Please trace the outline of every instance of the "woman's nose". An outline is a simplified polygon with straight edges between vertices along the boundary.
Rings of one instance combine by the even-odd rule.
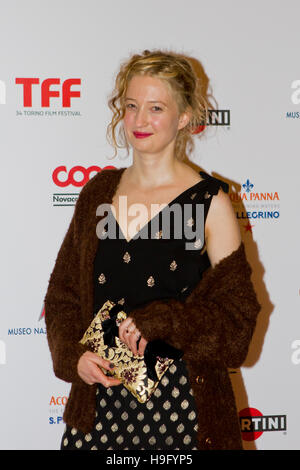
[[[137,127],[142,127],[146,125],[148,121],[147,120],[147,112],[141,108],[138,111],[137,110],[135,122]]]

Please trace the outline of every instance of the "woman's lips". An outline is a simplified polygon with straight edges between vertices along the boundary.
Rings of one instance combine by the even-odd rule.
[[[152,135],[152,133],[145,133],[137,132],[133,132],[134,136],[137,138],[142,139],[140,138],[145,138]]]

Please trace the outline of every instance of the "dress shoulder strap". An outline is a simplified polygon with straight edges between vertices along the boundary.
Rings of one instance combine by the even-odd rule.
[[[222,180],[218,178],[216,178],[203,171],[200,171],[199,174],[205,179],[209,182],[209,189],[212,193],[212,195],[216,195],[218,193],[220,186],[221,186],[224,191],[224,192],[228,193],[229,191],[229,187],[228,183],[227,183]]]
[[[225,193],[229,193],[229,185],[225,182],[218,178],[216,178],[207,173],[203,171],[198,172],[204,180],[203,186],[200,186],[201,191],[199,193],[196,199],[204,205],[204,222],[205,224],[213,196],[218,194],[220,187],[222,188]]]

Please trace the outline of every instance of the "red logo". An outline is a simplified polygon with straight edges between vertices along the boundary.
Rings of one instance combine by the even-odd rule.
[[[98,166],[94,165],[87,168],[79,165],[71,168],[68,173],[66,166],[59,166],[53,171],[52,176],[53,181],[57,186],[64,187],[71,185],[76,187],[80,187],[84,186],[89,179],[92,172],[99,172],[105,169],[115,169],[115,166],[107,166],[102,169]],[[74,178],[75,173],[81,173],[81,178],[79,181]]]
[[[239,412],[241,432],[243,441],[252,441],[257,439],[266,431],[286,431],[287,427],[287,415],[271,415],[267,416],[263,415],[260,411],[254,408],[245,408]]]
[[[262,413],[258,410],[254,408],[245,408],[239,412],[240,422],[241,427],[242,439],[245,441],[251,441],[255,440],[261,436],[263,432],[261,431],[256,431],[255,432],[254,427],[255,420],[253,423],[253,418],[256,417],[263,417]]]
[[[45,308],[44,303],[40,313],[38,321],[39,321],[44,318],[45,314]]]
[[[71,98],[80,97],[81,95],[79,90],[73,90],[71,89],[73,85],[81,85],[81,79],[77,78],[73,78],[63,81],[62,87],[59,87],[59,89],[50,89],[54,85],[60,85],[60,78],[50,78],[43,80],[40,86],[41,90],[41,107],[50,107],[50,98],[59,98],[61,94],[62,107],[71,107]],[[40,78],[16,78],[14,83],[18,84],[23,85],[23,103],[24,107],[32,107],[32,86],[35,85],[35,86],[40,84]]]
[[[203,132],[206,127],[205,125],[200,125],[198,126],[192,130],[191,134],[198,134],[202,132]]]

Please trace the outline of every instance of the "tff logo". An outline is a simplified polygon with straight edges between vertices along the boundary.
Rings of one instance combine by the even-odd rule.
[[[16,78],[15,83],[23,86],[23,103],[24,107],[32,107],[32,90],[33,86],[39,86],[41,95],[41,107],[50,107],[50,98],[61,98],[62,107],[71,107],[71,98],[77,98],[81,96],[80,90],[73,90],[71,89],[73,85],[81,85],[81,78],[72,78],[64,80],[61,86],[57,89],[52,89],[52,86],[56,86],[60,85],[61,81],[59,78],[48,78],[44,80],[40,83],[40,78]]]
[[[106,169],[115,169],[115,166],[107,166],[101,169],[99,166],[93,165],[87,168],[79,165],[73,167],[68,171],[66,166],[60,166],[55,169],[52,174],[52,180],[57,186],[64,187],[71,185],[77,187],[81,187],[85,185],[89,181],[91,173],[95,172],[99,172]],[[75,178],[76,173],[80,175],[79,179]]]
[[[253,441],[259,438],[264,432],[269,431],[286,431],[287,427],[287,419],[286,415],[273,415],[265,416],[258,410],[254,408],[245,408],[239,412],[240,424],[242,439],[245,441]]]

